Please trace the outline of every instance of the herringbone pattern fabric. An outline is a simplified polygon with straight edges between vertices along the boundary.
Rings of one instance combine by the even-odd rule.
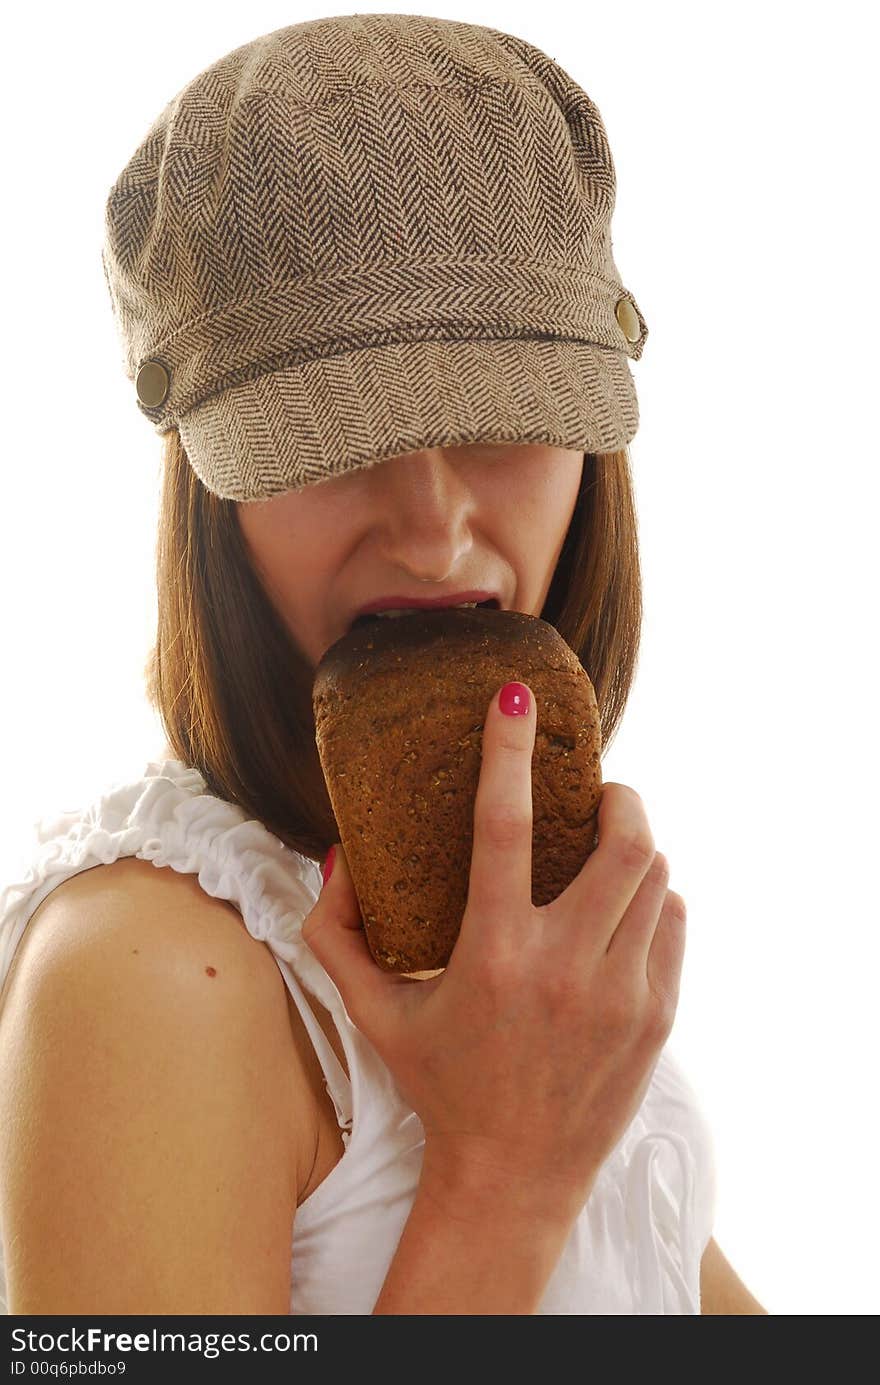
[[[102,258],[129,379],[138,381],[145,363],[154,362],[151,388],[138,384],[137,404],[161,434],[176,425],[198,476],[214,494],[243,501],[262,498],[423,447],[485,441],[541,442],[586,451],[612,450],[630,441],[638,427],[637,398],[627,358],[640,358],[648,326],[614,265],[610,229],[617,181],[608,141],[597,106],[554,60],[524,40],[485,26],[425,16],[367,13],[313,20],[277,30],[231,52],[194,78],[162,111],[109,191]]]

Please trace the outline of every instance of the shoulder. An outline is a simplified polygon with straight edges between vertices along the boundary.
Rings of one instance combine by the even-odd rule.
[[[128,857],[70,877],[43,900],[21,938],[0,1016],[0,1222],[4,1225],[11,1312],[113,1312],[198,1313],[289,1312],[291,1244],[304,1135],[313,1125],[312,1103],[292,1039],[283,978],[267,947],[250,936],[234,906],[206,895],[196,879]],[[64,1227],[64,1255],[58,1254],[58,1227]]]
[[[132,856],[79,872],[55,887],[32,913],[15,955],[5,989],[10,990],[17,975],[27,975],[29,985],[50,985],[69,968],[117,968],[124,960],[129,972],[136,965],[138,983],[158,974],[164,986],[187,986],[196,974],[202,979],[220,977],[217,959],[223,958],[225,988],[236,987],[240,997],[258,990],[265,1001],[273,995],[284,1005],[284,984],[268,946],[250,936],[237,909],[228,901],[212,897],[203,890],[196,874],[187,874]],[[123,985],[127,972],[118,974]]]
[[[9,1008],[24,1005],[28,1013],[40,1013],[48,1033],[93,1005],[89,1024],[111,1026],[138,1018],[155,1043],[170,1029],[191,1045],[201,1034],[231,1051],[249,1035],[251,1061],[258,1057],[263,1071],[281,1081],[295,1059],[284,980],[268,946],[250,935],[236,906],[205,893],[195,874],[185,874],[132,856],[72,875],[53,890],[33,912],[15,954],[3,994],[0,1027]]]
[[[179,1279],[170,1269],[153,1311],[247,1311],[248,1293],[239,1266],[249,1266],[265,1289],[267,1258],[272,1258],[280,1306],[289,1269],[290,1238],[303,1157],[313,1135],[311,1099],[291,1031],[284,981],[268,947],[249,935],[235,906],[205,894],[196,877],[129,857],[70,876],[33,913],[12,962],[0,1014],[0,1161],[4,1170],[3,1217],[19,1227],[23,1258],[31,1247],[36,1260],[17,1267],[26,1292],[55,1272],[49,1247],[64,1233],[96,1276],[95,1256],[119,1253],[111,1224],[132,1226],[143,1271],[139,1281],[131,1264],[103,1285],[104,1303],[92,1297],[88,1311],[136,1301],[176,1237],[175,1227],[185,1223],[194,1233],[185,1253],[179,1249]],[[59,1307],[16,1311],[75,1311],[77,1288],[59,1280],[52,1284],[52,1300]],[[233,1231],[236,1261],[230,1261]]]

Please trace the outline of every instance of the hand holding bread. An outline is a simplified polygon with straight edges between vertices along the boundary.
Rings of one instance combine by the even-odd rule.
[[[668,864],[655,847],[642,799],[625,784],[605,783],[598,810],[598,842],[570,883],[551,902],[536,907],[532,900],[533,793],[532,768],[538,711],[533,688],[528,714],[506,716],[494,694],[483,727],[466,908],[443,975],[419,982],[378,967],[368,945],[344,849],[337,847],[335,870],[303,927],[303,937],[336,984],[352,1021],[375,1047],[425,1128],[423,1178],[452,1208],[509,1198],[551,1222],[571,1223],[587,1200],[596,1176],[636,1113],[675,1017],[685,942],[684,900],[668,888]]]

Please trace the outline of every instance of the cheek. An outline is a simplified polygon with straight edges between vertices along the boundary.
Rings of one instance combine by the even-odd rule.
[[[239,523],[244,544],[254,571],[268,599],[288,624],[298,620],[296,596],[304,589],[303,568],[308,569],[310,558],[300,534],[300,525],[294,522],[293,517],[282,513],[275,507],[278,497],[268,502],[239,507]]]
[[[552,545],[560,534],[564,535],[572,518],[580,489],[580,472],[573,476],[569,468],[560,468],[555,471],[542,471],[540,475],[526,478],[515,484],[511,482],[500,491],[497,499],[498,511],[504,517],[503,522],[521,532],[528,531],[536,540],[541,536]]]
[[[565,535],[575,511],[581,484],[583,463],[576,468],[568,466],[558,468],[554,474],[548,478],[545,494],[545,513],[548,525],[555,533]]]

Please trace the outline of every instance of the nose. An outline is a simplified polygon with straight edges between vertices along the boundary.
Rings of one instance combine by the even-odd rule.
[[[383,559],[409,574],[415,580],[442,584],[456,571],[472,545],[470,525],[475,508],[473,493],[443,448],[437,447],[394,457],[376,466],[375,512],[379,546]]]

